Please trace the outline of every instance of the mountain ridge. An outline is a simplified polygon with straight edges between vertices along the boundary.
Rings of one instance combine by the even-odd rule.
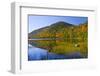
[[[81,28],[79,27],[84,25],[84,24],[87,25],[87,23],[85,24],[85,23],[77,26],[63,21],[58,21],[60,22],[56,22],[48,26],[41,28],[38,29],[33,31],[27,35],[29,35],[29,38],[40,37],[44,37],[42,38],[46,37],[50,37],[52,36],[48,36],[51,35],[53,36],[51,37],[55,37],[51,34],[53,34],[63,33],[65,31],[67,35],[67,31],[68,33],[70,30],[70,33],[73,28],[74,30],[78,28]],[[35,37],[35,35],[36,35],[36,36]],[[48,34],[48,35],[47,35],[47,34]]]
[[[29,33],[32,33],[36,31],[38,31],[42,29],[48,28],[53,26],[64,25],[71,26],[75,26],[75,25],[62,21],[58,21],[60,22],[56,22],[48,26],[47,26],[34,30],[31,32]]]

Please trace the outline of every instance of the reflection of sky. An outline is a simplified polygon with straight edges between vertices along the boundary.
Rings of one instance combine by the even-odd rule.
[[[48,26],[56,22],[61,21],[62,21],[76,25],[80,25],[78,24],[83,23],[87,21],[89,19],[86,17],[82,17],[68,16],[43,16],[33,15],[29,15],[28,20],[29,18],[29,25],[28,23],[29,27],[29,31],[27,32],[30,32],[37,29],[47,26]]]

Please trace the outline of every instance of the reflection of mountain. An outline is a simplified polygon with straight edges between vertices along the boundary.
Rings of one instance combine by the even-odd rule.
[[[30,33],[29,34],[29,38],[66,38],[64,37],[69,38],[73,36],[70,36],[72,33],[74,38],[75,37],[77,36],[79,39],[80,35],[81,37],[85,37],[86,39],[87,35],[87,27],[88,29],[87,25],[89,24],[86,23],[78,25],[74,25],[66,22],[61,21],[57,22],[49,26],[45,27],[35,30]]]

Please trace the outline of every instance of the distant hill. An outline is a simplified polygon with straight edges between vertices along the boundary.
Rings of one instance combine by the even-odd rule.
[[[76,37],[78,32],[78,35],[80,31],[80,33],[83,32],[87,32],[87,24],[88,26],[87,22],[79,25],[74,25],[66,22],[60,21],[55,23],[54,23],[48,26],[35,30],[28,34],[29,39],[36,38],[66,38],[70,37],[71,34],[74,34],[73,37],[75,34],[76,32]]]

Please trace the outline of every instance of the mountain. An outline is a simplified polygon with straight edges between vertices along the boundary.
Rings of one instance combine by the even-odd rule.
[[[74,26],[74,25],[66,22],[60,21],[55,23],[49,26],[52,27],[59,27],[57,26],[67,27]]]
[[[63,21],[59,21],[59,22],[54,23],[48,26],[35,30],[28,34],[29,39],[34,38],[55,38],[59,37],[64,38],[65,37],[69,37],[69,36],[73,30],[73,33],[75,30],[75,32],[79,32],[80,31],[81,33],[81,31],[82,26],[88,24],[86,23],[82,24],[79,26],[80,25],[77,26]],[[87,28],[87,27],[88,26],[84,27]],[[81,26],[81,27],[80,28],[80,26]],[[67,34],[67,35],[66,36],[66,34]],[[80,29],[80,30],[79,30],[79,29]],[[77,30],[78,30],[78,31],[77,31]]]

